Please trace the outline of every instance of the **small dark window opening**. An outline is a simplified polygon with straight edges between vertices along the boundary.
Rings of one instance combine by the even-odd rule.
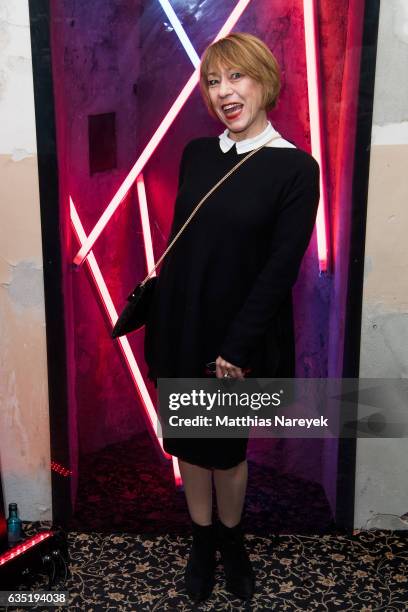
[[[116,113],[103,113],[105,114],[91,115],[88,116],[89,161],[90,173],[92,175],[98,172],[103,172],[117,168],[116,125],[115,121],[116,117]]]

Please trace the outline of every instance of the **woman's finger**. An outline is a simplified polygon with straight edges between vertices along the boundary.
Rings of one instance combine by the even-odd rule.
[[[217,378],[221,378],[227,375],[232,378],[244,379],[244,371],[239,367],[232,364],[224,359],[220,355],[216,360],[216,366]]]

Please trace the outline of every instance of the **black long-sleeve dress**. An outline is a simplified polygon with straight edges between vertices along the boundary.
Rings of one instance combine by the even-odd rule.
[[[312,156],[296,148],[264,147],[241,166],[203,205],[164,260],[160,272],[151,312],[145,329],[145,358],[149,368],[149,378],[155,380],[160,377],[204,377],[206,363],[214,361],[220,355],[235,366],[251,368],[251,375],[261,377],[294,377],[294,342],[291,289],[296,280],[302,259],[312,235],[319,199],[319,166]],[[198,202],[216,182],[243,157],[233,146],[226,154],[221,151],[218,137],[192,139],[185,147],[180,164],[179,187],[169,241],[178,231]],[[208,468],[227,469],[245,460],[247,439],[200,439],[164,438],[165,451],[190,463]]]

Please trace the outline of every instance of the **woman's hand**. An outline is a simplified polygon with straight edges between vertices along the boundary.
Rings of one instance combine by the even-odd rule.
[[[244,379],[244,370],[239,367],[235,366],[224,359],[219,355],[216,360],[216,377],[219,378],[229,377],[232,378]]]

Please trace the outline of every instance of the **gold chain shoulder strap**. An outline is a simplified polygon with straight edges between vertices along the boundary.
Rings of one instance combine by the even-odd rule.
[[[198,203],[190,215],[166,249],[144,280],[142,281],[141,285],[144,285],[160,264],[192,219],[193,217],[201,206],[212,193],[247,160],[265,146],[280,136],[275,136],[266,143],[248,153],[245,157],[241,160],[217,182]]]

